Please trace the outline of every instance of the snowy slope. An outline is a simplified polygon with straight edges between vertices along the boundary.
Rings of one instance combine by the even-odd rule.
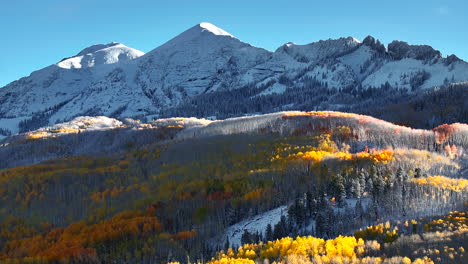
[[[287,216],[287,210],[288,206],[281,206],[274,209],[260,214],[235,224],[229,227],[225,232],[225,237],[223,237],[224,240],[228,238],[231,245],[236,246],[242,245],[241,240],[242,234],[246,231],[253,233],[259,232],[264,233],[268,224],[270,224],[272,227],[279,222],[282,215]],[[222,244],[221,242],[217,244]]]
[[[36,113],[50,115],[58,112],[58,118],[52,119],[51,124],[58,122],[59,118],[69,120],[76,116],[85,114],[88,110],[105,103],[105,95],[97,94],[93,101],[92,94],[93,89],[102,79],[114,77],[114,73],[122,71],[120,67],[132,62],[136,58],[143,55],[143,52],[130,48],[118,43],[112,43],[105,45],[95,45],[85,49],[76,56],[65,59],[58,63],[34,72],[29,76],[11,83],[0,89],[0,127],[8,128],[14,133],[18,132],[18,123],[7,121],[28,119]],[[75,103],[76,99],[85,97],[93,102],[81,106]],[[111,91],[109,86],[102,90],[116,97],[115,91]],[[72,110],[68,111],[65,106],[71,103]]]
[[[363,87],[378,87],[385,84],[387,82],[392,86],[402,88],[411,89],[411,78],[421,72],[427,72],[429,75],[429,79],[422,84],[421,88],[430,88],[449,82],[456,82],[465,81],[468,77],[468,64],[460,61],[453,62],[448,68],[446,62],[440,61],[429,63],[411,58],[405,58],[400,60],[388,62],[379,69],[367,77],[363,82]]]
[[[105,45],[101,44],[94,45],[87,48],[83,50],[75,56],[70,58],[66,58],[56,64],[58,66],[62,68],[69,69],[73,69],[93,67],[98,65],[111,64],[119,62],[131,60],[139,57],[145,54],[140,51],[128,47],[119,43],[113,42]]]
[[[211,91],[231,89],[238,87],[242,75],[251,68],[266,61],[270,56],[270,52],[250,45],[239,40],[230,34],[209,23],[202,23],[191,28],[159,47],[149,52],[140,59],[136,80],[137,86],[144,87],[145,91],[157,99],[160,105],[169,105],[185,98],[197,95]]]
[[[325,58],[332,57],[336,57],[346,53],[358,47],[361,42],[351,36],[346,38],[332,39],[327,40],[323,40],[309,44],[305,45],[300,45],[293,43],[288,43],[277,49],[276,53],[283,53],[287,54],[295,59],[295,60],[304,62],[319,61]]]
[[[311,79],[329,88],[341,89],[357,87],[378,87],[403,88],[408,90],[423,89],[448,83],[468,80],[468,64],[453,55],[445,58],[430,46],[413,45],[400,41],[393,41],[387,48],[370,35],[361,42],[352,37],[324,40],[304,45],[289,43],[283,45],[274,52],[252,46],[238,39],[231,34],[209,23],[200,23],[146,54],[142,52],[119,43],[97,44],[84,49],[76,55],[37,71],[0,89],[0,134],[16,133],[71,120],[78,116],[88,116],[131,117],[136,118],[157,117],[162,110],[173,108],[196,96],[201,96],[217,91],[230,91],[245,87],[257,87],[253,98],[259,95],[268,96],[287,93],[295,88],[302,88]]]
[[[223,241],[214,241],[219,245],[224,245],[224,244],[228,238],[232,249],[242,245],[241,241],[242,235],[245,231],[253,234],[260,233],[264,235],[268,224],[270,224],[273,228],[280,220],[283,215],[288,216],[288,206],[281,206],[246,219],[240,222],[226,228],[223,236],[218,238]],[[313,234],[311,230],[315,230],[315,219],[310,219],[309,225],[304,228],[303,232],[307,234]],[[346,198],[347,208],[355,208],[357,202],[357,198]],[[363,209],[367,210],[371,202],[370,197],[366,197],[361,200]],[[345,208],[341,208],[336,205],[331,205],[335,213],[344,212]]]

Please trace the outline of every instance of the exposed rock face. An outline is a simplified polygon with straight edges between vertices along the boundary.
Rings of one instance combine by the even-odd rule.
[[[448,66],[449,65],[455,62],[462,61],[461,59],[456,56],[456,55],[453,54],[448,56],[447,56],[446,60]]]
[[[386,48],[385,47],[380,41],[369,35],[363,40],[363,44],[366,45],[380,53],[384,53],[386,52]]]
[[[305,62],[318,61],[325,58],[334,57],[342,55],[348,53],[357,48],[361,44],[358,40],[352,37],[348,37],[344,38],[323,40],[309,44],[304,45],[300,45],[290,42],[284,45],[277,49],[275,53],[282,53],[287,54],[300,62]]]
[[[424,60],[437,59],[442,57],[441,52],[432,48],[431,46],[425,45],[410,45],[406,42],[400,41],[395,40],[388,45],[388,51],[395,59],[399,60],[405,58],[413,58],[419,60]]]

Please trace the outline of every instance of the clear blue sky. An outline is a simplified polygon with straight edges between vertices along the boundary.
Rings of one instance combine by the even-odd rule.
[[[128,46],[147,52],[199,22],[210,22],[226,30],[240,39],[253,45],[272,50],[289,41],[304,44],[319,40],[344,36],[353,36],[361,40],[368,35],[372,35],[386,44],[395,39],[407,41],[414,44],[428,44],[442,51],[444,55],[453,53],[468,61],[468,0],[400,0],[386,1],[368,0],[364,1],[338,0],[318,1],[314,0],[286,1],[264,0],[208,0],[175,0],[171,1],[149,0],[11,0],[3,0],[0,8],[0,87],[23,76],[27,76],[33,71],[57,62],[62,58],[74,55],[87,46],[98,43],[120,42]]]

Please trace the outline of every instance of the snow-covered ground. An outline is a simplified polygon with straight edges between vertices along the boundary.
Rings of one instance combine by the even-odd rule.
[[[279,83],[275,83],[260,93],[259,95],[280,94],[285,93],[287,86]]]
[[[242,221],[231,226],[226,228],[224,236],[220,237],[221,241],[214,241],[214,243],[221,245],[225,243],[228,237],[230,244],[232,248],[236,248],[236,247],[241,245],[241,240],[242,234],[246,231],[252,233],[256,233],[258,232],[264,235],[267,225],[270,224],[273,228],[280,220],[282,215],[287,216],[288,206],[284,205],[249,218]],[[308,226],[304,227],[303,231],[309,233],[313,230],[315,230],[315,220],[312,219]],[[345,200],[348,205],[348,208],[354,209],[358,199],[350,198]],[[371,201],[370,198],[363,198],[361,201],[364,210],[367,210]],[[339,212],[344,212],[345,208],[340,208],[336,206],[333,206],[333,210],[338,213]]]
[[[69,69],[73,69],[93,67],[98,65],[111,64],[124,61],[132,60],[139,57],[144,55],[144,52],[131,48],[119,43],[113,42],[106,45],[100,44],[94,45],[83,50],[76,56],[69,58],[63,60],[56,64],[58,66],[62,68]]]
[[[280,221],[282,215],[287,216],[287,210],[288,206],[281,206],[274,209],[260,214],[240,222],[233,225],[226,229],[225,235],[221,238],[223,243],[224,243],[227,237],[230,243],[234,248],[241,245],[241,240],[242,234],[246,231],[253,233],[259,232],[264,233],[265,229],[269,223],[272,227]]]

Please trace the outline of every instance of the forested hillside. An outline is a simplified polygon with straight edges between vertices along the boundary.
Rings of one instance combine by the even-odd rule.
[[[389,259],[387,263],[456,263],[466,258],[460,247],[466,248],[466,214],[454,212],[466,210],[468,190],[467,169],[468,125],[458,123],[438,126],[431,130],[415,129],[397,125],[367,116],[340,112],[279,112],[270,114],[215,121],[177,118],[144,123],[129,119],[121,121],[101,118],[84,118],[7,138],[1,142],[0,155],[4,156],[0,177],[0,263],[126,263],[209,262],[214,256],[213,263],[249,263],[265,260],[292,263],[335,263],[335,258],[360,260],[351,263],[382,263],[381,255]],[[240,242],[230,230],[271,210],[281,213],[265,223],[266,228],[241,228]],[[436,232],[440,226],[447,229],[442,238]],[[447,215],[439,221],[431,220]]]
[[[437,88],[410,92],[403,89],[389,92],[390,88],[386,86],[364,89],[330,89],[315,79],[306,79],[302,85],[289,87],[283,94],[271,94],[255,96],[263,87],[252,87],[248,86],[234,91],[226,92],[217,92],[198,96],[176,107],[162,111],[162,116],[187,116],[208,117],[213,116],[221,119],[255,113],[267,113],[288,110],[298,110],[307,111],[311,109],[320,110],[332,110],[357,113],[368,115],[398,124],[418,128],[430,129],[441,124],[458,122],[468,123],[467,103],[468,99],[468,83],[462,83],[446,85]]]
[[[465,251],[468,230],[466,212],[453,211],[447,215],[434,220],[427,218],[392,222],[388,221],[356,231],[354,235],[342,236],[332,239],[323,239],[310,236],[284,237],[280,239],[265,242],[261,241],[243,245],[237,249],[228,248],[224,251],[218,252],[216,257],[207,263],[211,264],[236,263],[242,264],[269,263],[270,259],[274,263],[344,263],[389,264],[398,263],[407,264],[466,263],[468,259]],[[175,264],[179,262],[171,262]]]

